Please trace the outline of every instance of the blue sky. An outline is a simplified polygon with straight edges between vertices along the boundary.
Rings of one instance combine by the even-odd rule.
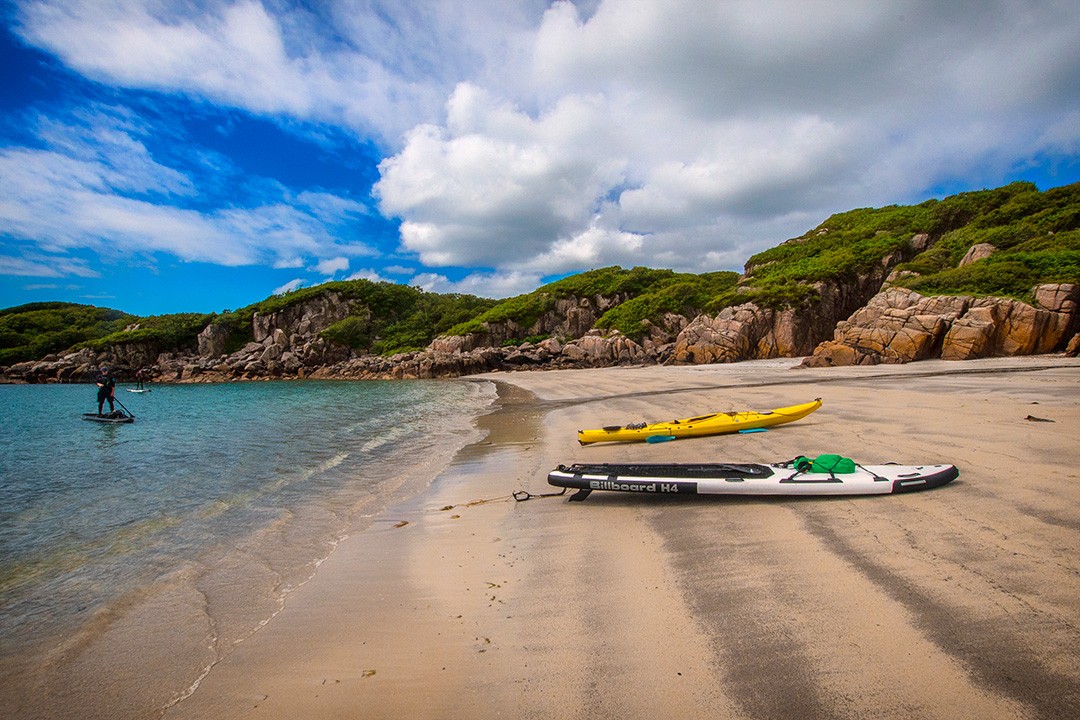
[[[1026,179],[1043,189],[1080,181],[1080,5],[1057,1],[949,3],[905,1],[716,3],[703,0],[596,0],[575,3],[538,0],[328,0],[306,4],[284,0],[0,0],[0,307],[53,299],[106,306],[141,315],[235,309],[287,289],[359,277],[497,298],[518,294],[566,274],[609,265],[665,267],[691,272],[741,268],[747,257],[815,226],[835,211],[919,200]]]

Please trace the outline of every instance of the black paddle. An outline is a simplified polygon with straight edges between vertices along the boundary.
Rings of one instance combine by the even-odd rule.
[[[119,399],[114,396],[113,399],[117,403],[118,403],[123,410],[126,411],[129,416],[134,419],[135,417],[123,404]]]

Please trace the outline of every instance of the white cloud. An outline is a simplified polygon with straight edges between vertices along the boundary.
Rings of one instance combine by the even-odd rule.
[[[306,284],[303,279],[297,278],[286,283],[273,290],[272,295],[282,295],[295,290],[305,285]]]
[[[185,172],[156,162],[138,138],[144,131],[125,114],[110,107],[68,121],[41,120],[39,124],[41,147],[12,147],[0,149],[0,231],[34,251],[66,255],[80,248],[115,259],[164,253],[185,260],[231,266],[265,264],[277,267],[299,267],[319,261],[329,274],[348,268],[348,257],[373,255],[377,251],[362,242],[343,240],[352,221],[370,213],[362,203],[325,193],[307,192],[294,196],[277,185],[264,186],[261,199],[248,207],[193,208],[185,206],[196,184]],[[86,273],[86,263],[58,257],[51,262],[54,276]],[[42,273],[41,263],[28,255],[22,266],[9,258],[11,274]]]
[[[528,48],[521,34],[537,21],[547,3],[542,0],[509,3],[498,0],[444,0],[437,3],[403,3],[392,0],[341,0],[316,4],[311,8],[265,0],[226,0],[194,4],[163,3],[152,0],[73,0],[63,3],[24,1],[20,14],[22,36],[59,56],[70,66],[91,77],[128,87],[188,93],[258,113],[329,122],[376,134],[385,143],[396,144],[401,133],[419,121],[437,119],[447,91],[462,77],[488,74],[491,69],[520,63]]]
[[[430,268],[494,268],[454,282],[438,272],[420,273],[414,284],[490,295],[509,294],[550,274],[617,263],[698,271],[739,267],[750,254],[811,228],[832,212],[870,205],[920,201],[936,185],[992,186],[1011,179],[1016,168],[1080,152],[1080,5],[1049,0],[976,4],[775,0],[771,2],[720,3],[695,0],[609,0],[582,2],[460,0],[432,3],[350,0],[311,4],[245,0],[196,3],[70,1],[21,3],[21,36],[101,82],[189,95],[280,120],[294,118],[337,125],[374,136],[393,153],[382,161],[376,192],[381,212],[401,219],[401,249]],[[194,212],[179,200],[198,190],[183,172],[154,163],[141,145],[140,129],[114,116],[109,123],[84,123],[108,158],[88,155],[72,128],[58,124],[45,150],[7,149],[0,154],[0,231],[45,239],[44,250],[103,245],[105,233],[121,249],[148,248],[221,263],[266,262],[284,268],[372,254],[367,245],[337,240],[342,222],[368,212],[361,204],[333,196],[285,197],[261,207]]]
[[[331,276],[339,272],[347,271],[349,267],[349,259],[341,256],[322,260],[315,264],[314,270],[319,273],[326,276]]]
[[[527,272],[509,272],[505,273],[474,273],[454,282],[444,275],[433,273],[421,273],[412,278],[408,284],[422,289],[428,292],[468,294],[489,298],[505,298],[529,292],[537,287],[541,282],[541,275]]]
[[[19,257],[13,256],[0,256],[0,275],[8,275],[32,277],[99,277],[99,273],[88,266],[86,262],[80,259],[62,256],[48,255],[32,252]],[[43,285],[39,287],[57,287],[54,285],[48,286]],[[36,286],[26,286],[30,288]]]
[[[370,268],[366,268],[357,271],[349,275],[345,280],[367,280],[373,282],[392,282],[384,277],[376,270]]]
[[[928,187],[960,179],[979,187],[1007,181],[1010,169],[1043,152],[1077,152],[1080,125],[1063,120],[1080,114],[1080,43],[1080,9],[1051,2],[970,6],[894,3],[702,3],[691,0],[606,0],[586,19],[568,2],[550,7],[536,33],[532,65],[515,90],[500,94],[479,83],[460,83],[448,100],[445,122],[420,125],[408,134],[402,151],[383,161],[377,191],[382,211],[402,217],[402,246],[428,265],[489,265],[503,273],[518,270],[556,272],[618,262],[700,271],[711,261],[736,269],[751,254],[810,228],[832,212],[868,205],[920,200]]]

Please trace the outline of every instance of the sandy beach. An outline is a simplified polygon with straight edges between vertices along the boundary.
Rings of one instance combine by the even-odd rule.
[[[427,493],[386,511],[370,528],[347,539],[273,620],[215,667],[189,696],[166,711],[166,718],[912,718],[1073,718],[1080,706],[1080,419],[1080,362],[1059,357],[820,370],[797,369],[787,360],[698,367],[653,367],[486,375],[501,384],[500,409],[485,419],[486,440],[465,450]],[[568,503],[565,496],[514,502],[511,492],[547,493],[546,472],[557,464],[575,461],[770,461],[833,451],[867,463],[956,463],[961,478],[942,489],[904,495],[839,499],[738,499],[593,493],[585,503]],[[733,409],[766,409],[822,397],[823,408],[804,420],[762,433],[649,444],[578,446],[577,428]]]

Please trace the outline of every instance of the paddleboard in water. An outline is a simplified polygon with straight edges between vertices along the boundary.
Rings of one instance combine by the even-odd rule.
[[[119,410],[101,415],[94,413],[84,413],[82,417],[88,421],[112,424],[133,423],[135,419],[133,416],[125,414]]]
[[[571,499],[583,500],[593,490],[664,494],[787,495],[794,496],[825,496],[891,494],[938,487],[955,479],[959,473],[955,466],[947,464],[921,465],[856,465],[852,472],[818,472],[811,470],[799,470],[789,464],[722,463],[706,464],[584,464],[560,465],[548,475],[548,482],[553,486],[580,490]]]
[[[152,390],[148,388],[141,389],[137,389],[125,388],[126,391],[134,393],[142,393],[151,392]]]

